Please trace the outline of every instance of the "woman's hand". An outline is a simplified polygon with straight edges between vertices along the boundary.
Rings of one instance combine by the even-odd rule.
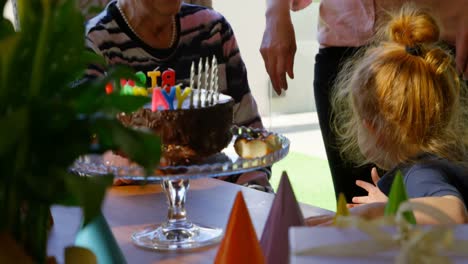
[[[368,196],[361,196],[353,197],[352,202],[354,203],[352,204],[348,204],[349,209],[350,208],[364,204],[380,202],[387,202],[388,198],[385,194],[381,192],[379,188],[378,189],[377,184],[380,179],[376,168],[374,167],[371,171],[371,177],[373,181],[373,184],[364,181],[358,180],[356,181],[356,185],[364,189],[368,192]]]
[[[281,94],[283,88],[286,91],[288,86],[286,78],[286,74],[288,74],[290,78],[294,78],[293,68],[296,49],[296,42],[294,29],[290,18],[289,9],[284,7],[282,8],[277,8],[267,12],[266,30],[265,29],[261,45],[260,52],[264,60],[266,70],[272,82],[273,87],[277,94]]]
[[[468,5],[461,6],[453,4],[451,5],[441,1],[435,0],[417,0],[416,2],[422,6],[426,6],[435,11],[436,15],[439,8],[440,15],[439,15],[441,26],[441,39],[454,46],[456,51],[455,57],[456,67],[458,71],[463,77],[466,80],[468,80],[468,17],[466,14],[468,10]]]

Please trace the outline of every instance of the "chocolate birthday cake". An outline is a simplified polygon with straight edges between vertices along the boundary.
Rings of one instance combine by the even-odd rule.
[[[190,86],[184,89],[179,85],[175,85],[175,71],[169,69],[161,73],[156,70],[145,74],[141,72],[136,73],[135,80],[122,80],[121,95],[151,96],[152,102],[144,107],[132,113],[121,113],[116,117],[126,126],[136,128],[144,128],[149,129],[162,138],[162,165],[182,165],[195,163],[211,155],[219,152],[228,145],[232,137],[230,130],[233,122],[233,110],[234,102],[231,97],[219,93],[218,82],[217,63],[214,57],[210,64],[208,59],[205,59],[205,66],[200,59],[196,74],[193,62],[190,73]],[[152,87],[147,89],[143,87],[146,83],[146,76],[151,78]],[[161,76],[161,83],[156,79]],[[195,74],[198,78],[195,83]]]
[[[148,106],[130,114],[120,113],[117,118],[126,126],[140,128],[142,127],[151,129],[154,133],[160,136],[163,144],[163,157],[167,163],[163,165],[176,165],[194,163],[206,157],[219,152],[228,145],[232,137],[230,130],[233,120],[233,108],[234,102],[231,97],[220,94],[215,103],[195,107],[200,99],[196,95],[191,108],[189,100],[185,100],[180,109],[152,111]],[[205,89],[201,89],[201,100],[206,102],[205,98],[208,93]]]

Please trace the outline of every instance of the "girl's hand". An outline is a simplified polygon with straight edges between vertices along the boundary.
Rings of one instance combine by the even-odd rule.
[[[288,87],[286,75],[294,79],[293,67],[294,65],[294,59],[296,51],[296,42],[294,28],[289,13],[289,9],[285,8],[284,10],[280,10],[277,12],[268,12],[267,14],[266,29],[265,29],[261,45],[260,52],[264,60],[265,67],[270,78],[274,89],[278,95],[281,94],[282,90],[286,90]]]
[[[368,196],[361,196],[353,197],[352,202],[354,203],[352,204],[348,204],[349,209],[350,208],[364,204],[380,202],[384,202],[383,203],[387,202],[388,198],[385,194],[381,192],[379,188],[378,189],[377,184],[380,179],[376,168],[374,167],[371,171],[371,175],[373,182],[373,184],[364,181],[358,180],[356,181],[356,185],[364,189],[368,192]]]

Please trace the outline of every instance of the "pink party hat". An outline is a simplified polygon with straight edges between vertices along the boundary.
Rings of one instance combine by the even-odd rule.
[[[267,263],[289,263],[289,244],[288,231],[291,226],[304,226],[304,219],[298,203],[296,199],[291,185],[286,172],[283,172],[277,193],[272,205],[267,221],[264,228],[260,243],[267,260]]]
[[[214,263],[217,264],[236,264],[240,263],[259,264],[265,263],[265,259],[259,244],[256,233],[254,228],[248,211],[241,191],[239,191],[236,197],[230,216],[225,235],[218,250]]]

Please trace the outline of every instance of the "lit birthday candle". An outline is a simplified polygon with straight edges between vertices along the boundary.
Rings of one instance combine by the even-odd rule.
[[[202,62],[202,58],[200,58],[198,66],[198,76],[197,80],[198,96],[198,108],[201,108],[201,84],[202,68],[203,66]]]
[[[177,109],[181,109],[184,101],[187,97],[190,93],[190,95],[192,94],[192,90],[190,87],[186,87],[182,92],[181,86],[179,84],[176,88],[177,105]]]
[[[188,88],[194,89],[194,78],[195,68],[193,60],[191,65],[190,72],[190,87]],[[194,92],[191,92],[190,95],[190,108],[193,108],[193,100]]]
[[[209,102],[208,99],[210,91],[209,91],[210,73],[209,60],[207,57],[205,61],[204,78],[204,87],[206,91],[204,100],[203,101],[205,106],[207,106]]]

